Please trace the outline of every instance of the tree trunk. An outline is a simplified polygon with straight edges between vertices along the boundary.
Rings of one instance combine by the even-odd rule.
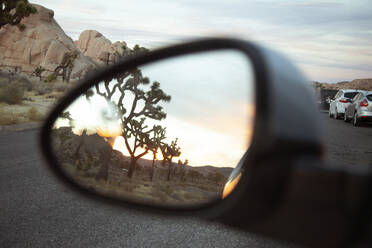
[[[135,170],[136,166],[137,159],[135,158],[131,158],[131,160],[128,173],[128,178],[132,178],[133,175]]]
[[[167,181],[170,181],[171,170],[172,162],[168,162],[169,164],[168,170]]]
[[[150,181],[153,181],[154,173],[155,162],[155,158],[153,158],[152,165],[152,167],[150,177]]]

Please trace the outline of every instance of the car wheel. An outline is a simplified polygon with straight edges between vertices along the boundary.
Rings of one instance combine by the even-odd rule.
[[[355,111],[353,118],[353,125],[355,126],[359,126],[359,120],[357,116],[357,114]]]

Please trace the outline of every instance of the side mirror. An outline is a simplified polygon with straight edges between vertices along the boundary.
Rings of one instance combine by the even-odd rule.
[[[298,166],[297,161],[307,158],[317,161],[322,155],[322,140],[321,125],[313,95],[307,87],[307,81],[297,69],[283,56],[253,43],[234,39],[205,39],[139,54],[125,58],[113,66],[103,69],[85,80],[59,103],[44,123],[41,136],[41,143],[44,154],[54,174],[73,189],[93,198],[117,204],[163,214],[200,216],[217,219],[223,223],[247,230],[265,233],[281,238],[292,238],[306,244],[320,242],[310,233],[297,239],[291,228],[277,228],[276,223],[266,222],[282,208],[294,167]],[[298,216],[297,230],[309,230],[308,219],[302,219]],[[266,224],[260,227],[259,223],[264,220]],[[301,215],[301,211],[293,213]]]

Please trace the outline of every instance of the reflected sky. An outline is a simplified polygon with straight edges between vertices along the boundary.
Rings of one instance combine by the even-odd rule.
[[[252,130],[252,124],[254,113],[254,78],[250,61],[242,53],[231,50],[225,50],[189,55],[175,58],[149,64],[141,67],[142,74],[150,78],[151,82],[158,81],[162,90],[173,98],[169,103],[164,102],[160,103],[167,115],[166,119],[158,121],[147,118],[145,123],[150,127],[154,125],[160,125],[167,128],[167,144],[177,137],[182,151],[181,157],[175,159],[175,161],[188,159],[191,165],[198,166],[209,165],[234,167],[249,146]],[[84,129],[88,129],[90,133],[98,132],[101,136],[116,136],[120,134],[120,124],[115,106],[107,103],[103,97],[95,95],[88,101],[84,95],[71,105],[68,110],[74,120],[75,132],[79,133]],[[117,138],[114,147],[127,155],[123,138]],[[134,96],[127,91],[124,100],[124,105],[129,109]],[[57,122],[57,126],[68,125],[68,120],[62,120]],[[137,106],[137,112],[141,109],[144,103],[140,102]],[[152,154],[148,154],[143,158],[152,159]],[[120,95],[116,93],[113,98],[117,101]],[[147,90],[150,86],[141,86],[142,90]]]

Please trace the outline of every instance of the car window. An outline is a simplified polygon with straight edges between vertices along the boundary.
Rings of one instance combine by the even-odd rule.
[[[352,98],[358,94],[358,92],[348,92],[344,94],[344,97],[351,98]]]
[[[356,94],[352,100],[353,101],[359,100],[358,99],[360,95],[360,93],[357,94],[357,96]]]
[[[368,95],[365,97],[370,101],[372,101],[372,94]]]

